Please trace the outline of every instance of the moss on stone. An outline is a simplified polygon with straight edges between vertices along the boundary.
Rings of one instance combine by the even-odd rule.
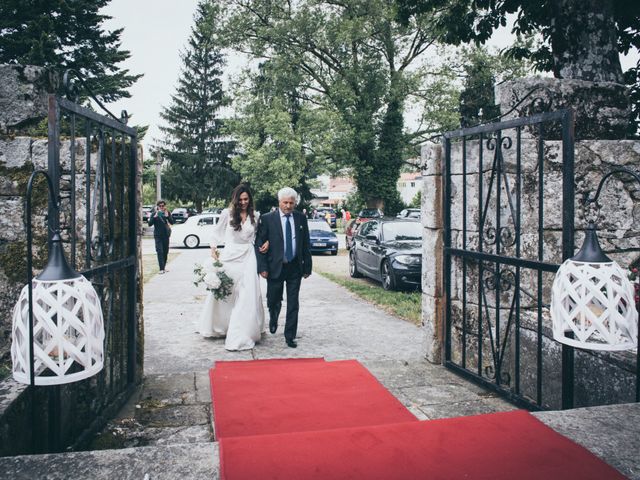
[[[0,360],[0,381],[10,376],[12,371],[11,360],[7,355],[7,358],[1,359]]]
[[[21,283],[25,283],[27,279],[27,265],[26,261],[27,249],[27,244],[26,239],[22,241],[6,242],[0,246],[0,264],[3,267],[4,273],[10,281]],[[34,235],[33,264],[34,269],[41,270],[44,266],[47,253],[46,242],[46,238]]]
[[[10,168],[0,164],[0,177],[5,177],[18,184],[18,190],[21,194],[26,195],[27,185],[30,177],[35,169],[33,163],[28,163],[20,167],[14,168]],[[42,176],[38,176],[34,182],[32,193],[32,208],[36,209],[46,207],[48,203],[49,193],[45,178]]]

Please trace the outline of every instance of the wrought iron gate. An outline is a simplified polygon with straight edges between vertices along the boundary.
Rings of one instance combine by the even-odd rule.
[[[105,367],[94,379],[58,387],[49,394],[48,433],[47,446],[41,445],[40,449],[48,451],[67,446],[80,446],[117,411],[129,396],[141,373],[141,362],[137,348],[138,315],[137,232],[138,226],[137,189],[138,151],[136,130],[128,126],[126,112],[117,119],[94,97],[94,103],[105,110],[106,116],[75,103],[75,87],[66,73],[64,81],[68,99],[52,94],[48,99],[48,172],[53,182],[54,189],[61,202],[62,220],[49,212],[49,229],[60,228],[72,266],[92,282],[100,297],[105,321]]]
[[[553,276],[560,263],[574,253],[574,162],[573,113],[570,109],[448,132],[444,134],[444,285],[446,301],[445,362],[446,366],[528,408],[545,408],[559,404],[559,399],[546,396],[551,383],[569,388],[573,380],[564,378],[560,366],[546,364],[542,348],[550,326],[548,307]]]

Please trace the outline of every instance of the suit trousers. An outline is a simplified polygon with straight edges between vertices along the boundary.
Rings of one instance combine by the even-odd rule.
[[[267,303],[272,323],[276,323],[281,309],[284,289],[286,284],[287,305],[285,329],[284,334],[286,340],[294,340],[297,334],[299,303],[299,293],[302,277],[302,272],[299,262],[295,261],[290,263],[284,263],[280,277],[273,279],[267,278]]]
[[[168,256],[169,246],[169,237],[161,237],[157,236],[153,239],[155,239],[155,247],[159,264],[159,268],[162,272],[165,268]]]

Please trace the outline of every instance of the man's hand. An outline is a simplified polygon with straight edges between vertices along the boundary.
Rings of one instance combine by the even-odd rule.
[[[269,242],[268,240],[264,242],[263,245],[259,247],[259,251],[261,254],[265,254],[268,251],[269,247]]]
[[[220,259],[219,258],[219,253],[216,247],[212,247],[211,250],[211,256],[216,260]]]
[[[266,271],[262,271],[264,272],[260,272],[260,274],[263,278],[267,279],[265,278],[268,278],[268,272]]]

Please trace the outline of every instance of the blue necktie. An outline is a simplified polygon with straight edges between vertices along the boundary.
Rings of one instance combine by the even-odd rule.
[[[287,262],[291,262],[293,258],[293,249],[292,232],[290,220],[290,214],[285,215],[286,220],[285,233],[285,258]]]

